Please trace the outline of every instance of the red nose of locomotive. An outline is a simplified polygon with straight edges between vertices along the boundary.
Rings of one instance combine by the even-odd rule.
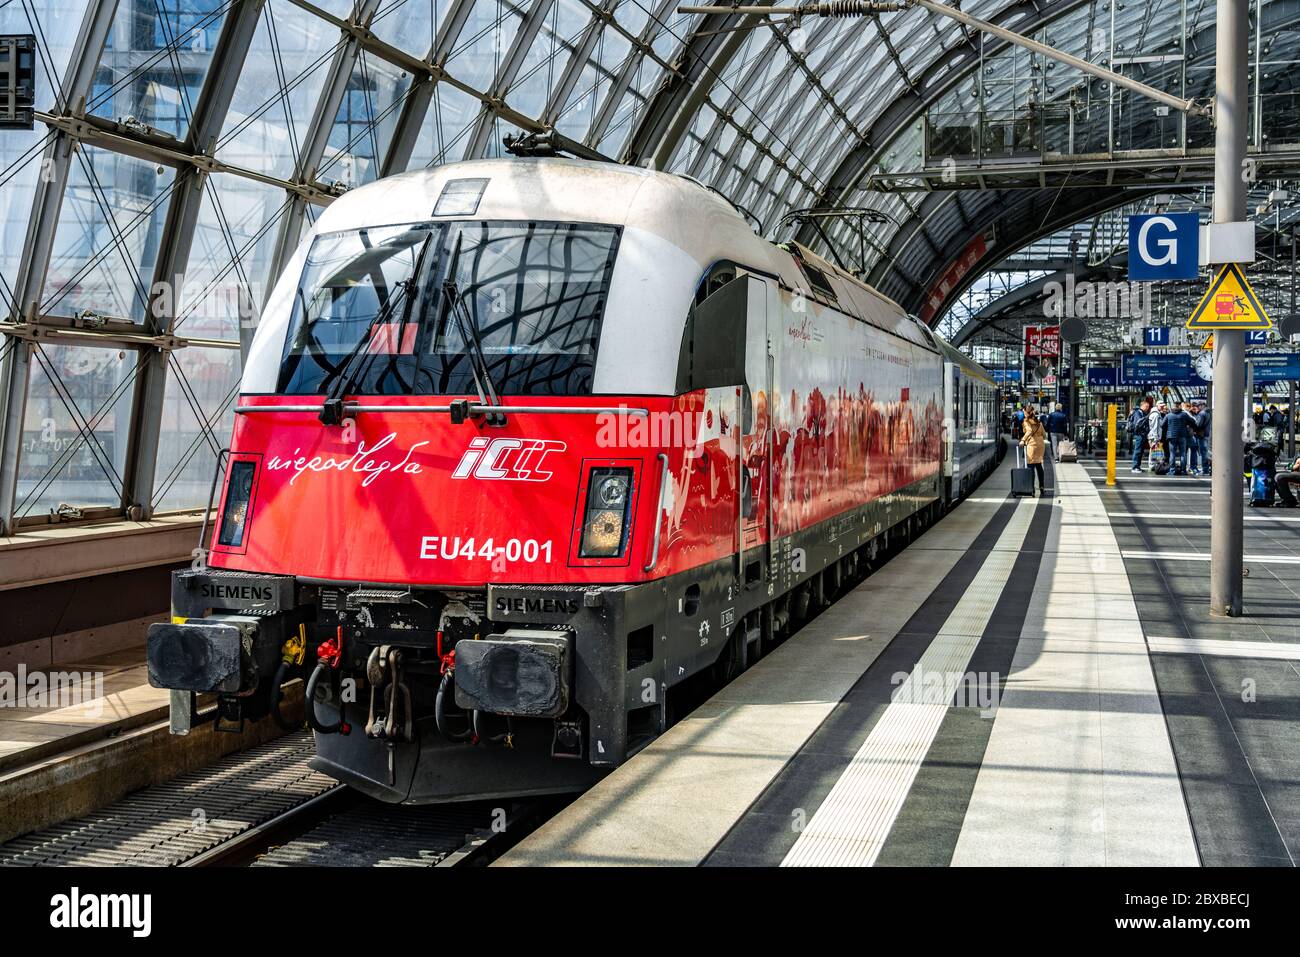
[[[557,411],[508,412],[502,425],[480,415],[456,424],[448,413],[399,409],[429,400],[373,400],[395,411],[362,411],[337,426],[326,426],[297,399],[258,397],[243,400],[209,560],[214,567],[350,582],[397,582],[416,585],[482,586],[489,582],[618,582],[641,577],[645,562],[632,559],[650,550],[659,477],[644,464],[655,460],[655,450],[629,449],[608,441],[610,420],[630,414],[621,410],[572,412],[574,402],[551,400]]]

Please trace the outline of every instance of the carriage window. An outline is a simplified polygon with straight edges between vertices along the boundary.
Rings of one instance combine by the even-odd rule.
[[[716,270],[701,285],[700,292],[688,315],[679,357],[677,392],[682,393],[698,389],[741,384],[745,382],[744,367],[750,282],[735,280],[735,272],[726,273],[732,278],[717,285],[713,281],[718,274]]]
[[[714,267],[700,284],[697,292],[695,301],[697,305],[702,303],[712,295],[737,278],[736,270],[729,266],[720,265]]]
[[[832,301],[837,301],[837,296],[827,277],[823,271],[817,267],[802,259],[798,259],[799,263],[813,288],[818,292]]]
[[[614,227],[567,223],[495,222],[452,222],[366,229],[318,236],[310,250],[298,292],[281,368],[278,391],[289,394],[319,393],[474,395],[478,355],[499,395],[579,395],[591,393],[597,345],[620,232]]]

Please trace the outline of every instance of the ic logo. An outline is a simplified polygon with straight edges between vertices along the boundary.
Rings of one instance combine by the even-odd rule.
[[[475,478],[485,480],[548,481],[554,473],[541,469],[545,457],[553,452],[564,452],[567,443],[557,440],[477,437],[472,439],[451,477],[456,479]]]

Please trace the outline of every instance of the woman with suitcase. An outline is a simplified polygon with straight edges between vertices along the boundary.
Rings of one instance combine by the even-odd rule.
[[[1033,406],[1026,408],[1023,426],[1023,436],[1019,444],[1025,448],[1028,466],[1035,472],[1040,493],[1045,491],[1045,481],[1043,465],[1046,443],[1046,431]]]

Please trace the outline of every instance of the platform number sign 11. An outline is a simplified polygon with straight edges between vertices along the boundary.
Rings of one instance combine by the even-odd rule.
[[[1158,326],[1154,327],[1149,327],[1144,330],[1144,345],[1151,347],[1165,347],[1170,345],[1171,339],[1171,329],[1167,326]]]

